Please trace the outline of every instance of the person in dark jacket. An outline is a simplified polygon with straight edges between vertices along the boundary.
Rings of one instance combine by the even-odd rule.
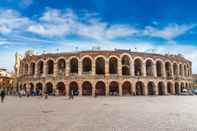
[[[5,96],[6,94],[4,89],[2,89],[0,94],[1,96],[1,103],[5,102],[4,101]]]

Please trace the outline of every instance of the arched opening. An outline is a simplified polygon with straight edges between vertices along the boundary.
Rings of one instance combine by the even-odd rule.
[[[47,95],[53,95],[54,91],[53,93],[53,84],[50,82],[48,82],[45,87],[45,91],[49,94]]]
[[[134,62],[134,63],[135,76],[142,76],[143,75],[142,72],[142,61],[140,59],[136,59]]]
[[[82,95],[85,96],[91,96],[92,94],[92,84],[90,82],[86,81],[84,83],[83,81],[82,88]]]
[[[35,63],[31,63],[30,66],[30,74],[33,75],[35,74]]]
[[[29,92],[30,90],[30,95],[33,95],[34,91],[34,84],[32,83],[28,84],[30,85],[30,89]]]
[[[25,64],[25,68],[24,66],[25,70],[24,68],[24,74],[27,75],[28,73],[28,64]]]
[[[173,95],[173,84],[170,82],[168,82],[167,85],[167,90],[168,94],[169,94]]]
[[[36,86],[36,94],[38,95],[42,95],[43,87],[42,83],[37,83]]]
[[[39,61],[37,65],[38,72],[37,70],[38,75],[39,75],[43,74],[44,66],[44,62],[43,61]]]
[[[49,75],[54,73],[54,62],[52,60],[48,60],[47,63],[47,74],[49,74]]]
[[[162,68],[163,70],[163,65],[161,61],[157,61],[156,63],[157,77],[162,77],[163,75],[163,71]]]
[[[103,75],[101,74],[105,74],[105,62],[104,58],[100,57],[96,59],[96,74]]]
[[[82,66],[83,70],[83,73],[88,73],[92,71],[92,62],[90,58],[87,57],[83,59],[82,64],[83,68]]]
[[[71,94],[71,92],[74,96],[78,96],[79,95],[78,86],[77,82],[71,82],[69,86],[69,94]]]
[[[165,84],[163,82],[159,82],[158,85],[158,95],[165,95]]]
[[[123,83],[122,88],[122,94],[123,96],[127,96],[132,95],[132,86],[130,82],[127,81]]]
[[[66,94],[65,86],[64,82],[59,82],[56,86],[56,87],[58,91],[58,95],[63,96]]]
[[[76,58],[72,58],[70,61],[70,73],[78,73],[78,59]]]
[[[130,60],[129,56],[125,55],[122,57],[121,64],[122,62],[122,75],[130,75]]]
[[[176,76],[177,78],[178,74],[178,66],[175,62],[173,65],[173,72],[174,76]]]
[[[166,77],[169,78],[172,76],[172,71],[170,62],[166,62],[165,65]]]
[[[187,72],[186,65],[184,65],[184,76],[187,76]]]
[[[144,95],[144,83],[140,81],[139,80],[136,84],[136,95]]]
[[[183,76],[183,67],[181,63],[179,66],[179,75],[182,76]]]
[[[117,58],[113,57],[112,56],[109,60],[109,73],[112,74],[117,74],[118,72],[118,62]]]
[[[178,95],[180,91],[179,87],[179,83],[177,81],[175,84],[175,94]]]
[[[148,90],[148,95],[155,95],[156,93],[155,89],[155,85],[154,82],[149,82],[147,86]]]
[[[65,74],[65,70],[66,64],[64,59],[60,59],[60,61],[59,59],[57,65],[58,63],[58,72],[61,76],[61,74]]]
[[[105,96],[105,88],[106,90],[105,83],[102,81],[100,81],[96,83],[96,89],[95,94],[99,96]]]
[[[146,75],[149,76],[153,76],[153,64],[152,60],[147,60],[146,63]]]
[[[112,96],[118,96],[119,94],[119,83],[115,81],[114,81],[110,83],[109,88],[109,95]]]
[[[183,92],[185,88],[184,83],[181,83],[181,92]]]

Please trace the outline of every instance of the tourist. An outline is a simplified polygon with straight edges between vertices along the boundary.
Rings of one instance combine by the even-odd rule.
[[[0,94],[1,96],[1,103],[5,102],[4,101],[5,96],[6,94],[5,95],[5,91],[6,90],[2,89]]]
[[[46,91],[45,94],[45,99],[48,99],[48,91]]]

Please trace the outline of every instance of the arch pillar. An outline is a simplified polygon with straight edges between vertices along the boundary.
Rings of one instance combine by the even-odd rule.
[[[167,90],[168,86],[167,88],[167,82],[164,82],[165,87],[164,90],[164,95],[167,95],[168,94]]]
[[[157,73],[156,64],[154,61],[153,66],[153,76],[156,77],[157,77]]]
[[[66,64],[66,69],[65,71],[66,73],[65,72],[66,76],[69,76],[70,66],[69,65],[69,61],[67,59]]]
[[[119,96],[122,96],[122,83],[118,83],[119,85]]]
[[[78,65],[79,63],[78,70],[78,74],[81,75],[82,75],[82,61],[81,60],[77,61],[79,62]]]
[[[45,77],[47,74],[47,64],[44,60],[43,65],[43,72],[42,76]]]
[[[130,66],[131,72],[131,76],[134,76],[134,63],[131,59],[130,62]]]
[[[95,61],[96,60],[92,61],[92,75],[96,75],[96,65]]]
[[[82,82],[80,81],[77,83],[78,85],[79,96],[82,96]]]
[[[107,81],[103,81],[105,82],[106,90],[105,95],[108,96],[109,96],[109,82]]]
[[[148,88],[147,84],[149,83],[144,83],[144,95],[147,96],[148,94]]]
[[[144,62],[142,62],[142,76],[146,77],[146,63]]]
[[[57,62],[54,62],[54,71],[53,75],[56,76],[57,76],[58,72],[58,66]]]
[[[121,76],[122,74],[122,66],[121,59],[118,59],[118,75]]]
[[[108,76],[109,76],[109,59],[106,59],[105,62],[105,75]]]

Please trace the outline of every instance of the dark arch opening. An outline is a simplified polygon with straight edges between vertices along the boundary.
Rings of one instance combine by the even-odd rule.
[[[121,61],[122,65],[122,75],[130,75],[130,60],[129,56],[125,55],[126,56],[123,56]]]
[[[155,88],[155,84],[153,82],[149,82],[147,87],[148,89],[148,95],[155,95],[156,93]]]
[[[136,95],[144,95],[144,83],[140,81],[139,80],[136,84]]]
[[[46,87],[45,91],[49,94],[47,95],[54,95],[53,92],[53,84],[50,82],[47,83],[45,89]]]
[[[31,63],[30,66],[30,74],[33,75],[35,74],[35,63]]]
[[[176,82],[175,85],[175,94],[178,95],[180,91],[179,87],[179,83]]]
[[[96,59],[96,74],[103,75],[101,74],[105,74],[105,62],[104,58],[100,57]]]
[[[78,73],[78,59],[76,58],[72,58],[70,61],[70,73]]]
[[[171,66],[170,62],[166,62],[165,65],[166,73],[166,77],[169,78],[173,75],[172,74]]]
[[[119,86],[118,82],[114,81],[110,83],[109,88],[109,95],[112,96],[118,96],[119,94]]]
[[[173,84],[170,82],[168,82],[167,85],[167,90],[168,94],[171,94],[172,96],[173,92]]]
[[[38,70],[37,74],[38,72],[38,76],[39,75],[43,74],[43,69],[44,71],[43,65],[44,65],[43,61],[39,61],[37,66]]]
[[[56,86],[58,91],[58,95],[63,96],[66,94],[65,86],[64,82],[59,82]]]
[[[162,71],[163,65],[161,61],[157,61],[156,64],[157,75],[158,77],[162,77],[163,76],[163,72]]]
[[[165,86],[163,82],[159,82],[158,85],[158,95],[165,95]]]
[[[105,88],[105,83],[101,81],[100,81],[96,83],[96,89],[95,94],[99,96],[105,96],[105,90],[106,86]]]
[[[36,86],[36,94],[38,95],[42,95],[43,87],[42,83],[37,83]]]
[[[118,62],[117,58],[113,57],[111,59],[110,57],[109,64],[109,73],[112,74],[117,74],[118,72]]]
[[[71,82],[69,86],[69,94],[71,94],[71,92],[74,96],[78,96],[79,95],[78,86],[77,82]]]
[[[151,60],[147,60],[146,63],[146,75],[149,76],[153,76],[153,62]]]
[[[91,96],[92,94],[92,84],[90,82],[86,81],[84,83],[83,81],[82,88],[82,95],[85,96]]]
[[[54,72],[54,62],[52,60],[48,60],[47,63],[47,73],[49,74],[53,74]]]
[[[175,62],[173,65],[173,72],[174,76],[178,76],[178,66]]]
[[[140,59],[136,59],[134,62],[135,77],[136,76],[142,76],[142,61]]]
[[[83,70],[84,73],[87,73],[92,71],[92,62],[90,58],[86,57],[87,58],[84,58],[82,62]]]
[[[130,82],[127,81],[123,83],[122,88],[122,95],[125,96],[132,95],[132,86]]]
[[[65,71],[66,63],[64,59],[60,59],[59,61],[58,59],[58,73],[61,74],[65,74]]]

